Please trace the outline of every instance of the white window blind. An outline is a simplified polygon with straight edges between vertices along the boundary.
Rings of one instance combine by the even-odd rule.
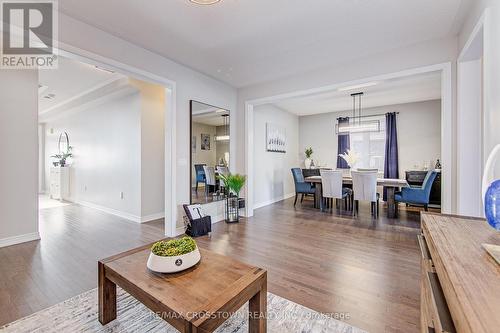
[[[358,168],[374,168],[378,169],[380,173],[384,173],[385,149],[386,132],[385,117],[383,116],[379,116],[375,117],[370,117],[369,120],[380,120],[380,132],[372,132],[350,133],[350,148],[359,154],[359,160],[355,167]]]

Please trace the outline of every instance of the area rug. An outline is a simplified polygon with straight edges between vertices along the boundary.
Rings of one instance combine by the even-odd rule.
[[[0,332],[5,333],[35,332],[39,333],[46,332],[104,332],[108,333],[115,332],[164,332],[173,333],[178,331],[170,325],[158,317],[141,303],[118,287],[117,294],[117,319],[103,327],[98,321],[97,289],[94,289],[14,322],[0,328]],[[335,319],[330,315],[322,314],[268,292],[268,332],[285,333],[299,332],[304,333],[328,332],[333,333],[367,333],[362,330]],[[248,332],[248,320],[246,316],[249,305],[245,305],[216,330],[216,332],[239,333]]]

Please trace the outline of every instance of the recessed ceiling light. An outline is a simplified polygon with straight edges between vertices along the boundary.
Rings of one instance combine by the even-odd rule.
[[[343,87],[338,89],[338,91],[348,91],[363,88],[374,86],[380,83],[378,82],[370,82],[366,83],[355,85]]]
[[[189,0],[190,2],[201,5],[211,5],[219,2],[222,0]]]

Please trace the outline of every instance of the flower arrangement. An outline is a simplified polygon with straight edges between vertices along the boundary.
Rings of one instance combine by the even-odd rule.
[[[339,154],[339,156],[345,160],[351,169],[357,163],[359,159],[359,154],[352,150],[348,149],[345,154]]]

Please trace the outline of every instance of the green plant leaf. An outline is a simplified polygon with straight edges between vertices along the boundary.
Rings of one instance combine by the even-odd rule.
[[[184,237],[179,239],[174,239],[167,241],[161,241],[157,242],[152,246],[151,251],[156,255],[166,257],[183,255],[191,252],[195,250],[197,246],[196,242],[190,237]]]

